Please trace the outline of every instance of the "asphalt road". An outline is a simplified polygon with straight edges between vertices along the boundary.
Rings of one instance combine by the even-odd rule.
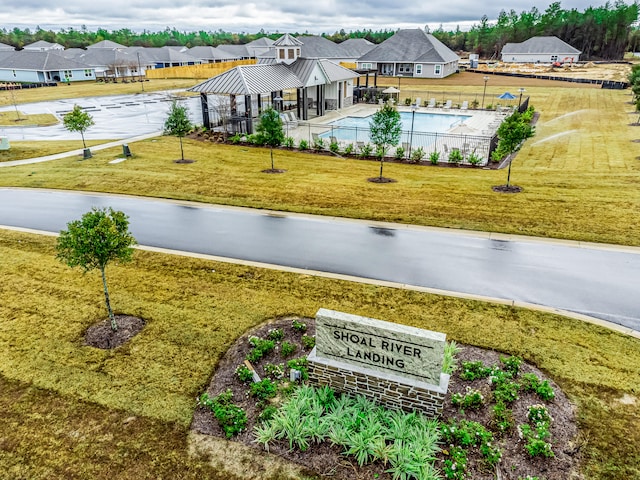
[[[0,225],[13,226],[55,232],[64,229],[67,222],[77,219],[92,207],[110,206],[129,214],[131,231],[141,245],[184,251],[347,275],[531,303],[575,312],[610,321],[640,331],[640,303],[638,299],[638,286],[640,282],[640,253],[606,248],[595,248],[529,239],[507,240],[490,239],[487,235],[399,225],[388,228],[364,222],[320,217],[280,214],[256,210],[208,206],[139,198],[19,189],[0,189]]]

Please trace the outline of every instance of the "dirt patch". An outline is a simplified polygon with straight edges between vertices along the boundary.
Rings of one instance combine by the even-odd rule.
[[[499,471],[487,471],[478,453],[470,451],[467,478],[478,480],[492,480],[497,477],[506,480],[518,480],[529,475],[552,480],[566,480],[572,478],[580,478],[578,471],[580,445],[577,440],[578,436],[574,408],[557,385],[536,368],[526,363],[520,367],[521,373],[534,373],[542,380],[548,380],[556,394],[554,400],[545,403],[553,419],[550,430],[555,457],[551,459],[532,458],[527,454],[516,427],[501,436],[494,432],[495,441],[502,450],[502,458],[498,466]],[[270,322],[242,336],[229,350],[219,364],[207,390],[208,396],[215,396],[229,388],[234,393],[233,401],[247,412],[248,428],[233,439],[257,450],[264,451],[253,442],[252,430],[259,420],[260,411],[251,397],[247,393],[249,387],[239,381],[235,371],[243,362],[250,349],[248,338],[253,335],[263,338],[267,336],[270,329],[281,328],[284,334],[282,342],[287,341],[298,346],[293,358],[308,354],[300,342],[301,333],[291,327],[294,318],[307,324],[306,335],[315,335],[315,320],[311,318],[287,317]],[[341,454],[340,449],[327,443],[314,444],[305,452],[289,449],[288,443],[280,442],[270,445],[269,452],[317,473],[322,478],[356,480],[372,478],[390,480],[392,475],[385,473],[386,467],[378,462],[360,468],[353,459]],[[480,389],[487,399],[491,399],[491,389],[486,379],[471,382],[460,379],[459,374],[453,373],[441,420],[464,419],[479,422],[491,429],[493,415],[491,403],[478,410],[461,411],[450,403],[451,395],[455,393],[465,394],[467,388]],[[194,434],[224,437],[223,432],[210,411],[199,406],[194,413],[192,428]],[[462,350],[457,357],[459,364],[464,361],[481,361],[486,365],[496,365],[500,363],[500,353],[461,344]],[[527,423],[528,406],[543,403],[534,393],[521,392],[519,400],[511,406],[515,425]],[[277,348],[254,366],[261,378],[266,378],[264,367],[267,363],[275,364],[285,362]],[[436,460],[435,467],[442,468],[447,455],[441,451]],[[244,478],[255,478],[255,469],[251,469]],[[270,470],[264,470],[264,477],[270,476]],[[200,441],[200,451],[207,451],[202,449],[205,442]],[[442,445],[444,451],[448,446]]]
[[[88,328],[85,334],[84,341],[85,345],[103,349],[113,349],[118,347],[125,343],[138,334],[145,327],[145,322],[142,318],[126,315],[115,315],[116,324],[119,328],[115,331],[112,330],[110,321],[108,318]]]

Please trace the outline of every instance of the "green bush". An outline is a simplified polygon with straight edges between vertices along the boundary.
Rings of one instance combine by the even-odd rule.
[[[329,151],[335,154],[339,154],[340,152],[340,146],[338,142],[331,142],[329,145]]]
[[[467,160],[472,166],[477,166],[482,162],[482,158],[474,152],[472,152],[469,156]]]
[[[313,349],[316,343],[316,340],[314,336],[309,336],[305,334],[301,337],[301,341],[303,345],[304,348],[309,350]]]
[[[462,153],[457,149],[452,149],[450,153],[449,152],[449,157],[448,159],[449,163],[452,163],[457,165],[461,163],[463,159]]]
[[[264,371],[267,376],[277,379],[282,379],[285,374],[285,369],[283,364],[278,364],[266,363],[264,367]]]
[[[277,385],[270,379],[266,378],[258,382],[252,383],[250,386],[250,390],[249,392],[251,396],[257,398],[261,402],[265,401],[276,396],[277,392]]]
[[[296,319],[295,318],[292,322],[292,326],[293,330],[300,332],[305,332],[307,329],[307,324]]]
[[[443,450],[443,452],[446,456],[443,467],[443,472],[446,479],[453,480],[463,480],[467,477],[465,473],[467,466],[467,454],[466,450],[460,447],[453,446],[447,450]]]
[[[315,139],[313,145],[313,149],[317,152],[319,152],[325,149],[325,142],[323,138],[318,137],[318,138]]]
[[[294,147],[295,141],[293,137],[289,136],[288,136],[284,139],[284,143],[283,143],[286,148],[290,148],[290,149]]]
[[[506,372],[510,373],[513,378],[517,377],[519,373],[520,366],[522,365],[522,359],[516,356],[504,357],[500,355],[500,362],[505,366],[503,367]]]
[[[424,149],[421,147],[417,147],[419,148],[414,149],[411,154],[411,160],[416,163],[420,162],[424,157],[425,155]]]
[[[547,380],[541,381],[535,374],[531,373],[527,373],[522,376],[522,386],[524,391],[533,392],[537,394],[541,399],[545,401],[549,401],[555,398],[555,393],[553,389]]]
[[[468,362],[462,362],[462,371],[460,377],[465,380],[472,381],[477,379],[486,378],[492,373],[492,368],[486,366],[480,361],[472,361]]]
[[[483,405],[484,401],[484,397],[480,391],[476,389],[471,389],[467,386],[466,393],[463,395],[459,393],[454,393],[451,398],[451,402],[453,406],[459,407],[462,409],[478,409]]]
[[[432,165],[437,165],[439,161],[440,157],[440,152],[436,151],[434,151],[429,154],[429,159]]]
[[[504,433],[510,431],[514,427],[513,412],[507,408],[504,402],[500,402],[493,406],[493,414],[492,423],[493,427],[497,432]]]
[[[350,143],[346,145],[344,149],[344,154],[346,155],[350,155],[354,154],[355,148],[355,146],[351,143]]]
[[[366,158],[371,156],[373,149],[372,145],[371,145],[367,143],[367,144],[362,145],[360,148],[360,155],[362,158]]]
[[[280,353],[283,358],[286,358],[292,355],[296,351],[297,347],[295,344],[285,341],[281,343],[281,349]]]
[[[244,430],[246,427],[247,421],[246,412],[240,407],[231,403],[233,394],[228,388],[226,391],[211,399],[206,392],[199,397],[199,404],[211,410],[224,432],[228,439]]]
[[[273,340],[263,339],[253,336],[249,338],[249,342],[253,347],[247,355],[247,360],[254,363],[258,361],[267,354],[271,352],[275,347],[275,343]]]
[[[241,134],[237,133],[236,134],[230,137],[229,140],[232,144],[239,144],[242,140],[243,136]]]
[[[270,340],[276,341],[276,342],[281,340],[284,338],[284,334],[283,330],[279,328],[274,328],[276,329],[269,329],[267,334],[267,338]]]
[[[299,149],[303,151],[307,150],[309,149],[309,145],[308,141],[303,139],[304,140],[300,140],[299,145]]]
[[[236,374],[240,381],[244,383],[248,383],[253,380],[253,371],[246,366],[244,365],[239,365],[236,369]]]
[[[394,154],[394,158],[398,160],[400,160],[404,159],[406,153],[404,148],[400,146],[401,147],[397,147]]]
[[[300,371],[301,373],[302,380],[308,380],[308,362],[306,357],[301,357],[287,361],[287,365],[290,369],[294,369]]]

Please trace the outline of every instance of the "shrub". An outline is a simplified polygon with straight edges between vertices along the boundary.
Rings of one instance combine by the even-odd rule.
[[[301,341],[305,349],[313,349],[316,343],[316,340],[314,336],[309,336],[305,334],[305,335],[302,336]]]
[[[335,154],[339,154],[340,150],[340,146],[338,142],[331,142],[329,145],[329,151]]]
[[[471,101],[469,105],[470,105],[471,109],[477,109],[479,105],[479,102],[476,100],[472,100],[474,101]]]
[[[504,433],[511,430],[514,426],[513,419],[513,412],[507,408],[504,402],[498,402],[493,408],[493,415],[492,424],[494,428],[497,432]]]
[[[313,145],[313,149],[317,152],[321,151],[325,149],[325,144],[324,139],[323,139],[319,137],[315,139]]]
[[[400,160],[404,159],[406,153],[404,148],[400,146],[396,148],[395,153],[394,155],[395,159]]]
[[[547,380],[541,382],[539,378],[535,374],[527,373],[522,376],[522,382],[523,390],[536,393],[542,400],[549,401],[555,397],[555,393],[553,389]]]
[[[411,154],[411,160],[416,163],[420,162],[424,157],[425,155],[424,149],[421,147],[417,147],[419,148],[414,149]]]
[[[518,394],[520,387],[518,383],[511,381],[505,381],[500,383],[499,383],[494,392],[494,398],[497,403],[503,402],[506,404],[512,403],[519,398]]]
[[[267,363],[264,367],[264,371],[267,376],[272,377],[276,379],[281,379],[284,377],[285,373],[284,365],[282,364],[276,365],[278,364]]]
[[[382,146],[377,146],[376,149],[376,154],[375,152],[376,157],[380,160],[385,156],[385,148]]]
[[[474,152],[473,152],[469,155],[468,160],[469,164],[470,164],[473,166],[478,166],[481,162],[482,161],[481,157]]]
[[[303,139],[304,140],[300,140],[299,145],[299,149],[303,151],[307,150],[309,149],[309,145],[308,141]]]
[[[248,383],[253,380],[253,371],[246,366],[244,365],[239,365],[236,369],[236,374],[240,381],[244,383]]]
[[[243,136],[238,133],[236,133],[236,134],[230,137],[229,140],[232,144],[239,144],[242,140]]]
[[[462,372],[460,376],[462,379],[470,381],[487,377],[491,374],[492,370],[490,367],[486,367],[481,361],[473,361],[469,362],[462,362]]]
[[[277,387],[275,383],[271,380],[267,378],[255,383],[251,383],[249,392],[252,397],[257,398],[261,402],[265,401],[276,396],[277,392]]]
[[[275,347],[275,343],[273,340],[263,339],[253,336],[249,338],[249,342],[253,347],[247,355],[247,360],[254,363],[261,359],[264,356],[272,351]]]
[[[362,158],[366,158],[371,156],[373,149],[373,147],[369,144],[365,144],[360,147],[360,155]]]
[[[476,389],[471,389],[467,386],[466,393],[463,395],[459,393],[454,393],[451,398],[452,405],[458,406],[462,409],[470,408],[471,409],[477,409],[481,407],[484,401],[484,397],[480,391]]]
[[[284,333],[282,329],[277,328],[275,329],[269,329],[268,331],[267,338],[270,340],[277,341],[275,342],[282,340],[284,337]]]
[[[449,159],[448,157],[449,162],[457,165],[461,163],[463,159],[462,153],[457,149],[452,149],[450,153],[449,154]]]
[[[408,97],[404,99],[404,102],[406,106],[407,106],[411,105],[412,101],[413,100],[409,97]]]
[[[549,426],[553,420],[546,407],[546,406],[539,404],[529,406],[528,411],[527,417],[529,422],[537,426],[541,425],[545,425]]]
[[[513,378],[517,377],[519,373],[520,366],[522,365],[522,359],[516,356],[505,357],[501,356],[500,361],[504,366],[504,370],[509,373],[510,373]]]
[[[292,322],[292,326],[293,330],[300,332],[305,332],[307,329],[307,324],[296,319],[295,318]]]
[[[346,145],[344,149],[344,154],[347,155],[351,155],[354,153],[355,149],[354,145],[351,143],[350,143]]]
[[[467,452],[462,448],[454,446],[447,451],[445,450],[442,452],[449,457],[444,460],[443,472],[446,479],[455,480],[463,480],[466,478],[465,473],[467,465]]]
[[[212,399],[204,392],[199,399],[199,404],[210,409],[213,413],[218,422],[222,428],[227,438],[231,438],[245,429],[247,422],[246,412],[240,407],[231,403],[233,393],[228,389]]]
[[[289,136],[285,137],[285,138],[283,143],[286,148],[290,148],[290,149],[294,147],[295,141],[293,137]]]
[[[440,157],[440,152],[436,151],[430,152],[429,159],[432,165],[437,165],[439,161]]]
[[[281,344],[281,355],[284,359],[290,356],[296,351],[297,347],[295,344],[285,341]]]

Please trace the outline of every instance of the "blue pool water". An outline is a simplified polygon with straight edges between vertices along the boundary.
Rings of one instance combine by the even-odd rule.
[[[333,135],[339,140],[349,141],[368,140],[368,133],[369,125],[372,119],[372,115],[367,117],[346,117],[331,123],[332,129],[320,135],[322,138],[328,138]],[[413,132],[444,133],[456,125],[463,122],[472,116],[470,115],[447,114],[419,113],[415,113]],[[403,132],[411,132],[412,113],[408,112],[400,112]]]

